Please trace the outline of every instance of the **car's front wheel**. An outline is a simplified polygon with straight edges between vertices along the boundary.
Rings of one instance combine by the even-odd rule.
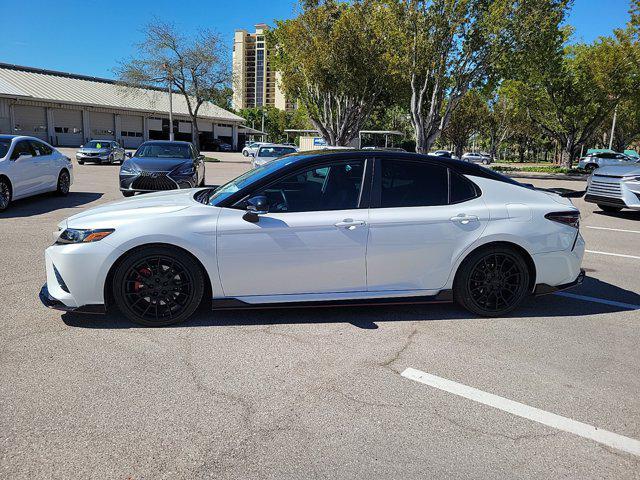
[[[122,313],[133,322],[146,326],[164,326],[182,322],[191,317],[200,304],[204,291],[204,276],[200,265],[188,254],[180,250],[164,246],[154,246],[136,250],[126,256],[118,266],[113,277],[112,286],[115,303]]]
[[[244,150],[243,149],[242,153],[244,157],[248,157],[249,154],[248,151]]]
[[[603,211],[609,213],[616,213],[621,211],[623,207],[618,207],[600,204],[596,205]]]
[[[61,196],[66,196],[69,194],[71,182],[70,179],[70,173],[66,170],[62,170],[59,175],[57,185],[56,193]]]
[[[490,317],[504,315],[519,306],[529,293],[530,275],[526,261],[518,251],[507,246],[497,246],[481,249],[471,253],[460,266],[454,282],[454,300],[468,310],[476,314]]]
[[[9,182],[5,179],[0,179],[0,212],[6,210],[10,204],[12,195],[11,192],[11,188]]]

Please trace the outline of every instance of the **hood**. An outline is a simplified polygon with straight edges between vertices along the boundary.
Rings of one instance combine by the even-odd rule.
[[[60,225],[61,227],[82,228],[112,228],[120,223],[138,220],[144,217],[152,217],[185,209],[197,204],[193,197],[195,192],[200,189],[184,189],[182,190],[173,190],[141,195],[134,197],[104,204],[70,217]]]
[[[617,177],[634,176],[640,176],[640,163],[626,163],[621,165],[601,167],[594,171],[594,175],[605,175]]]
[[[161,158],[151,157],[149,158],[133,157],[127,161],[127,164],[136,166],[140,171],[150,171],[157,172],[164,171],[166,172],[171,171],[183,164],[191,164],[194,162],[190,159],[178,158]]]
[[[78,152],[85,153],[106,153],[110,152],[111,148],[99,148],[101,149],[95,148],[83,148],[85,147],[78,149]]]

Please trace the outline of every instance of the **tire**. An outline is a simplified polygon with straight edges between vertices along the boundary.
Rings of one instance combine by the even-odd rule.
[[[249,153],[248,155],[248,151],[244,150],[243,149],[242,153],[244,157],[248,157]]]
[[[135,194],[135,192],[131,191],[122,191],[122,194],[123,196],[128,198],[134,196]]]
[[[12,196],[12,191],[11,186],[8,180],[4,179],[0,179],[0,212],[5,211],[9,206],[11,202]]]
[[[603,211],[607,213],[616,213],[621,211],[623,207],[618,207],[600,204],[596,205]]]
[[[56,191],[57,195],[62,196],[68,196],[70,189],[70,173],[66,170],[62,170],[59,175],[57,185]]]
[[[529,294],[530,274],[527,264],[521,253],[514,249],[507,246],[496,246],[479,249],[473,252],[465,259],[458,270],[454,282],[454,300],[460,305],[474,314],[489,317],[501,316],[517,308]]]
[[[483,160],[482,163],[484,165],[489,165],[489,161],[487,160]]]
[[[120,262],[114,274],[111,286],[115,302],[120,311],[131,321],[144,326],[159,327],[183,322],[190,318],[198,308],[203,296],[205,278],[200,265],[188,254],[180,250],[167,246],[151,246],[132,251]]]
[[[591,173],[596,169],[598,168],[598,165],[596,164],[589,164],[585,166],[585,170],[587,173]]]

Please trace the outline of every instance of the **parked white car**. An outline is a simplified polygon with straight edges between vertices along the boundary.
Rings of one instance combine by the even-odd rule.
[[[282,144],[262,144],[252,156],[253,157],[251,161],[253,168],[264,165],[276,159],[288,154],[295,153],[298,151],[296,147]]]
[[[579,212],[566,197],[529,187],[477,165],[401,152],[377,152],[374,159],[368,151],[327,151],[286,156],[248,172],[220,187],[160,192],[99,206],[61,221],[56,243],[45,251],[47,280],[40,293],[41,302],[53,309],[100,312],[115,306],[132,321],[145,325],[160,326],[187,320],[196,310],[207,292],[215,309],[326,303],[353,303],[455,301],[477,315],[491,316],[506,314],[517,307],[529,294],[540,294],[567,288],[581,281],[584,243],[579,231]]]
[[[267,142],[252,142],[248,144],[242,149],[242,152],[243,156],[247,157],[253,154],[255,154],[260,146],[269,143]]]
[[[585,170],[588,172],[592,172],[598,168],[608,166],[621,166],[637,164],[640,165],[640,159],[629,156],[621,153],[611,152],[601,152],[583,157],[579,160],[577,167]]]
[[[461,160],[467,162],[488,165],[491,163],[491,157],[487,154],[482,153],[478,152],[469,152],[462,155]]]
[[[640,164],[633,164],[625,166],[617,166],[601,167],[594,171],[588,180],[586,196],[585,201],[597,204],[599,208],[606,212],[617,212],[625,208],[640,210]]]
[[[55,190],[60,195],[67,195],[73,182],[73,166],[70,160],[50,145],[37,138],[22,136],[0,135],[0,211],[5,210],[13,200]]]

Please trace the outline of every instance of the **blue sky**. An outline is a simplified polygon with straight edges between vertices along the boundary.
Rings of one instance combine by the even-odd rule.
[[[86,0],[23,0],[17,3],[13,2],[14,8],[1,5],[9,0],[0,0],[2,23],[0,30],[0,62],[17,64],[103,77],[113,77],[112,69],[119,60],[127,58],[135,52],[135,44],[143,37],[141,30],[145,23],[154,16],[173,23],[186,30],[204,27],[215,29],[222,34],[231,49],[233,31],[238,28],[251,29],[254,24],[294,16],[298,4],[297,0],[180,0],[114,0],[108,1]],[[569,22],[576,27],[575,39],[589,42],[601,35],[610,34],[613,29],[624,25],[628,19],[628,0],[575,0]]]

